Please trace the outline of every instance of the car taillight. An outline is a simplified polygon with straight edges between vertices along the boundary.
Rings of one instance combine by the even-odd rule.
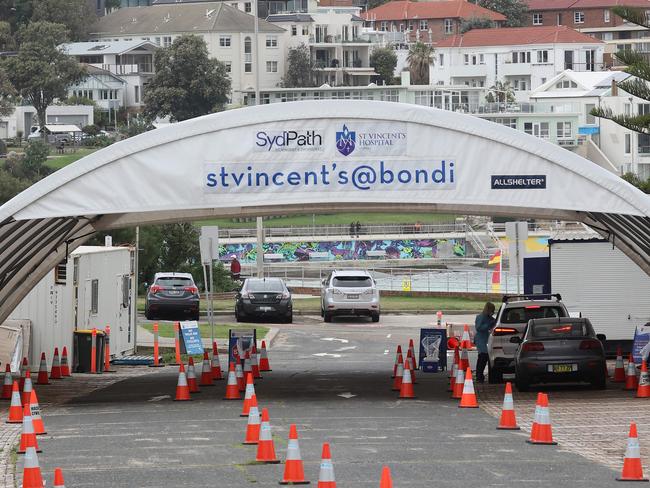
[[[496,327],[498,328],[493,329],[493,335],[495,336],[499,336],[512,335],[517,333],[517,330],[513,328],[501,327]]]
[[[543,343],[539,342],[526,342],[522,347],[522,351],[527,352],[531,352],[544,351],[544,347]]]
[[[162,287],[161,287],[157,285],[152,285],[150,288],[151,293],[155,294],[161,291]]]
[[[332,294],[337,295],[344,295],[342,294],[344,293],[339,290],[335,288],[332,289]]]
[[[367,288],[361,293],[364,295],[372,295],[373,293],[373,289],[371,288]]]
[[[527,309],[539,309],[542,307],[539,305],[530,305],[525,307]]]
[[[579,348],[581,350],[594,350],[601,349],[602,345],[600,341],[591,339],[592,340],[585,340],[581,341]]]
[[[195,286],[188,286],[190,287],[185,287],[184,290],[189,292],[193,294],[198,294],[198,288]]]

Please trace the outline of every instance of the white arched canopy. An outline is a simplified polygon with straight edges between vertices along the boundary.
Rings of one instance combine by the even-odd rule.
[[[568,151],[538,138],[468,115],[404,104],[364,101],[312,101],[260,106],[223,112],[164,127],[115,144],[86,157],[44,179],[0,207],[0,321],[4,319],[35,284],[66,255],[96,231],[146,224],[222,216],[243,216],[340,211],[423,211],[583,221],[608,238],[650,275],[650,198],[617,176]]]

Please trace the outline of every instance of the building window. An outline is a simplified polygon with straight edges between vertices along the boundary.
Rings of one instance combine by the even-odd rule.
[[[266,72],[269,73],[277,73],[278,71],[278,62],[276,61],[267,61],[266,64]]]
[[[585,104],[585,118],[586,124],[591,125],[595,125],[596,123],[596,117],[590,113],[595,108],[595,104]]]
[[[164,48],[170,47],[172,43],[172,37],[170,36],[163,36],[162,39]]]
[[[645,134],[639,133],[637,136],[637,149],[639,154],[647,155],[650,154],[650,134]]]
[[[632,134],[629,133],[625,134],[625,154],[631,154],[631,135]]]
[[[533,25],[542,25],[543,23],[543,17],[542,13],[533,13]]]
[[[309,29],[308,25],[303,25],[302,30],[302,35],[305,36],[309,35]]]
[[[485,61],[484,54],[480,54],[479,57],[479,64],[485,64]]]
[[[523,51],[519,52],[515,51],[513,52],[512,53],[512,63],[530,63],[531,61],[531,55],[530,51]]]
[[[540,138],[545,139],[549,139],[550,135],[549,124],[548,122],[535,122],[537,123],[529,122],[524,122],[524,132],[530,135]]]
[[[91,289],[90,314],[98,314],[98,298],[99,294],[98,285],[98,280],[94,278],[91,282]]]
[[[247,74],[252,72],[252,42],[250,37],[246,37],[244,43],[244,70]]]
[[[55,274],[55,284],[64,285],[66,284],[67,272],[67,260],[64,260],[57,265],[54,270]]]
[[[162,45],[161,44],[161,37],[155,37],[155,44],[158,46]]]
[[[557,122],[557,139],[572,139],[572,122]]]
[[[610,10],[605,9],[603,13],[604,17],[604,21],[605,23],[609,23],[611,19],[611,17]]]
[[[140,102],[140,86],[135,86],[134,89],[134,99],[136,104],[139,104]]]
[[[245,12],[247,13],[251,13],[252,11],[252,2],[246,2],[244,5]]]
[[[469,65],[469,54],[464,54],[464,65]]]
[[[558,89],[562,89],[577,88],[577,84],[570,80],[566,80],[566,79],[556,83],[555,87]]]
[[[576,11],[575,13],[574,11],[574,23],[576,24],[580,24],[584,23],[585,17],[585,16],[584,12],[580,11]]]
[[[637,107],[638,112],[637,115],[646,115],[650,114],[650,103],[639,103]]]
[[[380,26],[380,31],[387,31],[388,29],[388,23],[385,21],[381,21]]]
[[[497,123],[513,129],[517,129],[517,119],[515,118],[496,118],[492,121],[496,123]]]
[[[444,66],[444,55],[445,54],[441,53],[439,55],[439,66]]]
[[[266,47],[269,48],[277,48],[278,46],[278,36],[267,36],[266,39]]]
[[[537,51],[537,63],[548,63],[548,51],[546,50],[539,50],[541,51]]]
[[[223,48],[227,48],[231,47],[231,36],[227,35],[221,35],[219,39],[219,46]]]
[[[424,19],[422,19],[419,24],[419,28],[421,31],[426,30],[428,30],[428,21]]]
[[[292,36],[296,36],[297,34],[297,27],[296,25],[292,25],[291,28],[291,34]]]
[[[224,63],[226,72],[229,73],[233,72],[232,71],[232,62],[230,61],[225,61]]]
[[[444,22],[444,30],[445,34],[452,34],[453,32],[453,20],[451,19],[445,19]]]

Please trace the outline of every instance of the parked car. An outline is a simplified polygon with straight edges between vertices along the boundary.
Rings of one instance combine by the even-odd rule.
[[[145,303],[145,315],[147,319],[174,318],[189,318],[193,320],[198,320],[200,315],[199,308],[200,300],[199,291],[190,273],[162,272],[155,274],[153,283],[148,288]]]
[[[577,382],[587,382],[600,389],[605,388],[606,384],[605,367],[604,336],[597,336],[589,320],[585,318],[553,318],[529,320],[523,340],[516,336],[510,337],[510,342],[517,346],[515,357],[515,385],[519,391],[527,391],[530,385],[536,383]]]
[[[511,337],[515,336],[521,339],[529,320],[543,318],[557,318],[568,317],[569,313],[562,302],[560,294],[544,294],[542,295],[507,295],[503,297],[503,302],[497,313],[495,327],[492,331],[488,341],[488,351],[489,359],[488,366],[489,372],[488,377],[489,383],[502,383],[504,373],[514,373],[515,368],[514,361],[514,355],[518,346],[510,341]]]
[[[235,314],[237,322],[241,322],[245,319],[255,319],[271,317],[275,317],[280,319],[287,323],[291,323],[293,315],[292,313],[293,307],[291,294],[282,279],[278,278],[247,278],[244,283],[240,291],[236,296],[235,310]]]
[[[335,270],[323,280],[321,291],[321,314],[325,322],[331,322],[333,316],[370,316],[373,322],[378,322],[380,318],[380,296],[375,281],[367,271],[354,269],[355,270]]]

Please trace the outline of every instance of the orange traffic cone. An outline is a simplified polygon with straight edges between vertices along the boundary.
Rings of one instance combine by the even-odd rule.
[[[399,398],[404,399],[414,399],[416,398],[411,378],[411,367],[410,362],[411,361],[407,360],[404,365],[403,377],[401,382],[400,389]]]
[[[19,448],[17,452],[20,454],[25,454],[28,447],[33,447],[38,452],[43,452],[39,449],[33,426],[30,408],[27,403],[23,408],[23,424]]]
[[[466,371],[466,369],[470,367],[469,360],[468,352],[467,348],[462,347],[461,349],[460,347],[460,355],[459,364],[458,368],[462,370],[462,371]]]
[[[23,419],[23,411],[22,407],[20,394],[18,386],[18,381],[14,381],[12,388],[11,402],[9,410],[9,414],[6,423],[22,423]]]
[[[179,373],[178,380],[177,384],[175,401],[191,401],[190,390],[184,366],[181,362],[179,365]]]
[[[410,349],[409,350],[407,354],[407,359],[405,364],[407,363],[409,364],[409,368],[411,375],[411,381],[414,385],[416,383],[415,374],[416,365],[415,362],[414,358]]]
[[[245,440],[242,444],[248,445],[252,445],[257,444],[259,440],[260,428],[260,416],[257,401],[256,395],[254,393],[251,399],[249,412]]]
[[[511,382],[506,382],[502,411],[499,423],[497,427],[498,430],[521,430],[517,425],[513,399]]]
[[[253,380],[253,373],[248,373],[247,377],[245,393],[242,412],[240,415],[241,417],[245,417],[249,415],[251,404],[252,397],[255,396],[255,392]]]
[[[68,359],[67,348],[65,345],[62,350],[61,361],[61,375],[63,378],[71,376]]]
[[[11,395],[13,380],[11,369],[9,364],[6,364],[3,387],[2,389],[2,393],[0,397],[2,399],[11,399]]]
[[[33,390],[33,386],[31,378],[30,370],[28,368],[24,384],[24,387],[22,391],[21,400],[22,405],[29,403],[30,397]]]
[[[50,375],[50,379],[61,379],[62,377],[60,361],[59,356],[59,352],[58,347],[55,347],[53,358],[51,371]]]
[[[260,373],[259,362],[259,358],[260,354],[257,350],[257,348],[255,344],[253,344],[252,349],[251,366],[253,374],[254,379],[261,379],[262,377]]]
[[[36,384],[41,385],[48,385],[49,383],[46,358],[45,352],[42,352],[41,357],[38,375]]]
[[[394,365],[393,372],[391,378],[395,378],[397,371],[398,366],[399,358],[402,354],[402,352],[401,345],[398,345],[397,348]]]
[[[469,328],[467,324],[465,324],[463,329],[463,333],[461,339],[460,347],[462,348],[469,349],[473,346],[470,339]]]
[[[392,389],[394,391],[400,391],[402,381],[403,381],[404,364],[403,359],[401,354],[399,354],[398,359],[398,365],[393,384]]]
[[[44,485],[36,451],[33,447],[28,447],[25,454],[23,476],[22,488],[43,488]]]
[[[625,372],[624,363],[622,355],[622,351],[620,345],[617,348],[617,353],[615,367],[614,376],[612,381],[618,383],[623,383],[625,380]]]
[[[452,366],[450,370],[450,382],[448,392],[453,392],[459,363],[459,354],[458,349],[456,346],[454,349],[454,358]]]
[[[256,457],[257,462],[268,464],[278,464],[281,462],[276,457],[272,436],[269,416],[267,408],[262,408],[262,421],[260,429],[260,433]]]
[[[260,351],[259,367],[261,372],[263,372],[272,371],[270,367],[265,341],[263,339]]]
[[[241,363],[239,359],[236,359],[235,370],[238,388],[240,392],[244,392],[245,390],[245,380]]]
[[[197,381],[193,357],[190,356],[188,361],[187,378],[187,382],[191,393],[200,393]]]
[[[241,399],[238,383],[235,371],[235,365],[231,361],[229,368],[228,378],[227,383],[225,400],[237,400]]]
[[[215,341],[213,342],[212,351],[211,368],[212,372],[213,380],[222,380],[223,377],[220,365],[217,342]]]
[[[617,481],[648,481],[648,479],[643,477],[643,470],[640,455],[640,449],[637,432],[636,424],[632,421],[630,428],[621,476],[617,478]]]
[[[527,442],[531,444],[556,445],[558,443],[553,441],[549,410],[548,397],[545,393],[539,393],[538,398],[538,405],[536,409],[535,419],[531,435]]]
[[[477,398],[475,393],[471,369],[467,368],[464,379],[464,384],[463,389],[459,406],[461,408],[478,408]]]
[[[53,487],[56,488],[65,488],[65,485],[63,476],[61,468],[55,468],[54,475],[54,482]]]
[[[636,397],[639,398],[646,398],[650,397],[650,379],[645,358],[642,363],[640,374],[638,381],[638,387]]]
[[[210,362],[208,352],[204,350],[204,355],[202,365],[201,377],[200,386],[214,386],[213,380],[213,376]]]
[[[37,396],[34,390],[31,393],[29,404],[34,432],[37,435],[42,435],[47,433],[45,429],[44,425],[40,411],[40,406],[38,402]]]
[[[309,484],[310,482],[305,479],[303,462],[301,456],[296,425],[291,423],[290,429],[286,460],[283,478],[280,484]]]
[[[389,467],[385,466],[384,466],[382,470],[382,473],[380,483],[380,487],[378,488],[393,488],[392,478],[391,475]]]
[[[461,399],[463,391],[465,378],[465,370],[460,369],[460,365],[457,370],[455,383],[454,384],[454,389],[451,398],[454,399]]]
[[[624,390],[632,391],[638,389],[638,383],[636,367],[632,354],[630,353],[627,366],[626,373]]]
[[[26,357],[24,357],[21,365],[20,372],[19,388],[21,392],[22,391],[26,374],[26,370],[27,370],[29,365]]]
[[[331,458],[330,447],[328,443],[323,443],[321,461],[318,482],[317,488],[336,488],[336,484],[332,460]]]

